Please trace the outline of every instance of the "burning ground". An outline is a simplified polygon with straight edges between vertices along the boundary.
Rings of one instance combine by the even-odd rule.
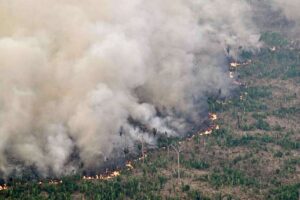
[[[146,2],[141,0],[123,1],[90,0],[84,3],[74,0],[65,0],[55,4],[49,0],[20,2],[11,0],[0,2],[0,18],[7,23],[0,24],[0,118],[0,173],[7,181],[0,186],[0,198],[16,199],[60,197],[66,199],[74,198],[101,199],[156,199],[162,197],[173,199],[222,198],[251,199],[295,199],[299,192],[299,46],[297,41],[284,31],[279,30],[282,34],[261,28],[258,23],[253,23],[255,2],[232,0],[230,6],[222,1],[156,1]],[[286,25],[297,33],[296,13],[285,14],[290,5],[273,2],[272,13],[290,22]]]
[[[124,156],[124,148],[136,146],[142,139],[145,144],[155,146],[157,137],[153,137],[152,130],[158,135],[183,136],[202,121],[208,108],[206,100],[208,94],[228,95],[235,86],[227,75],[227,57],[237,59],[239,50],[256,50],[260,45],[258,32],[252,20],[251,6],[245,1],[232,0],[229,8],[223,0],[206,1],[184,0],[151,1],[139,0],[128,1],[90,0],[83,2],[79,0],[65,0],[54,3],[50,0],[30,0],[23,2],[16,0],[1,0],[0,5],[0,19],[5,22],[0,25],[0,170],[1,177],[23,176],[24,171],[31,170],[33,174],[43,177],[67,175],[84,170],[93,171],[101,168],[113,159],[118,160]]]
[[[299,129],[299,68],[292,67],[299,64],[299,49],[290,48],[289,44],[273,51],[267,46],[261,49],[260,53],[251,55],[252,63],[235,69],[234,73],[240,84],[231,97],[220,99],[213,96],[208,100],[210,114],[206,119],[211,123],[204,123],[203,130],[182,140],[177,138],[161,137],[158,141],[159,150],[149,151],[144,159],[132,161],[122,169],[105,173],[101,176],[84,177],[80,176],[63,177],[61,181],[56,181],[58,185],[46,180],[41,184],[34,180],[22,184],[14,181],[7,185],[8,189],[0,193],[2,198],[15,199],[24,199],[35,196],[39,198],[52,198],[58,195],[67,199],[73,198],[100,199],[160,199],[223,199],[284,199],[297,200],[299,194],[300,182],[300,157],[299,150],[300,146]],[[180,179],[178,179],[178,154],[175,149],[179,151],[179,161]],[[210,130],[210,126],[215,128],[218,124],[219,129]],[[206,130],[211,134],[205,135]]]

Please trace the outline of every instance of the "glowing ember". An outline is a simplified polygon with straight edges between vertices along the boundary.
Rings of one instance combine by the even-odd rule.
[[[143,154],[145,155],[137,159],[140,160],[144,160],[142,159],[147,158],[147,154]]]
[[[130,170],[134,168],[130,162],[129,161],[126,165],[126,167]]]
[[[242,64],[235,62],[230,63],[230,66],[233,67],[237,67],[241,65]]]
[[[210,135],[211,134],[213,130],[210,128],[204,132],[204,135]]]
[[[100,177],[101,180],[108,180],[118,176],[120,176],[120,172],[119,171],[115,171],[113,172],[109,175],[105,177]]]
[[[244,65],[242,66],[246,65],[251,64],[252,60],[248,60],[248,61],[241,63],[235,62],[231,62],[230,65],[231,68],[239,68],[237,67]]]
[[[112,173],[105,175],[88,176],[83,176],[82,179],[85,180],[89,181],[94,180],[108,180],[114,178],[118,176],[120,176],[121,173],[118,171],[113,171]]]
[[[202,133],[199,134],[202,135],[208,135],[212,134],[213,130],[219,130],[220,128],[220,126],[218,125],[212,125],[212,126],[207,129],[207,130]]]
[[[112,174],[113,177],[120,176],[120,172],[118,171],[114,171]]]
[[[209,119],[212,121],[214,121],[218,119],[217,114],[211,113],[209,113]]]
[[[3,191],[8,189],[7,185],[5,183],[2,187],[0,184],[0,191]]]
[[[276,52],[276,47],[274,45],[271,49],[270,47],[270,51],[274,52],[275,50]]]
[[[48,183],[48,184],[53,185],[55,185],[62,184],[62,180],[50,180]],[[39,184],[42,184],[42,182],[39,182]]]

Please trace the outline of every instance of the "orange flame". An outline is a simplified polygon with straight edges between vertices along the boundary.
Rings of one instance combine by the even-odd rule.
[[[137,159],[138,160],[142,160],[146,158],[147,158],[147,154],[143,154],[145,155]]]
[[[134,168],[131,163],[132,162],[128,162],[126,165],[127,169],[130,170],[134,169]]]
[[[220,128],[220,126],[216,124],[212,124],[214,125],[211,125],[208,129],[203,132],[197,133],[201,136],[206,135],[208,135],[212,134],[213,130],[219,130]],[[217,114],[213,113],[209,113],[208,116],[209,114],[209,119],[213,122],[217,120],[218,118]]]
[[[213,113],[209,113],[209,119],[212,121],[214,121],[218,119],[217,114]]]
[[[6,184],[5,183],[2,187],[0,184],[0,191],[8,190],[8,188]]]
[[[204,133],[204,135],[210,135],[211,134],[213,130],[210,128],[208,128]]]
[[[100,179],[103,180],[108,180],[121,175],[119,171],[113,171],[110,175],[104,176],[100,176]]]
[[[241,63],[236,62],[232,62],[230,63],[230,67],[235,68],[239,68],[237,67],[244,65],[242,66],[247,65],[248,65],[252,63],[252,60],[248,60],[248,61]],[[275,49],[276,51],[276,48]]]
[[[230,66],[233,67],[238,67],[242,64],[236,62],[232,62],[231,64],[230,62]]]
[[[89,176],[83,176],[82,179],[85,180],[108,180],[116,177],[121,175],[120,171],[115,171],[111,172],[111,173],[107,175],[103,175]]]

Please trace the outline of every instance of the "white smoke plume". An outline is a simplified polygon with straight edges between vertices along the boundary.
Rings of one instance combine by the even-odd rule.
[[[228,1],[220,0],[150,0],[63,0],[59,1],[47,0],[0,0],[0,171],[4,176],[27,167],[34,167],[42,175],[46,176],[50,174],[61,175],[80,168],[78,163],[70,161],[73,151],[77,149],[79,158],[85,168],[101,166],[105,159],[124,147],[124,140],[119,134],[121,128],[127,137],[127,143],[132,144],[144,137],[145,142],[155,144],[155,139],[135,125],[132,121],[145,125],[151,130],[155,128],[161,133],[167,132],[174,135],[183,135],[191,123],[197,123],[201,118],[199,114],[206,109],[205,93],[221,90],[225,96],[230,90],[230,82],[226,73],[226,57],[223,49],[230,45],[230,56],[236,56],[239,47],[252,49],[259,46],[257,31],[251,19],[251,8],[245,1],[235,0]]]

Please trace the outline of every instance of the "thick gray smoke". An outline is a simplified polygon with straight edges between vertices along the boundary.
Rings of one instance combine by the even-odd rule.
[[[72,153],[76,150],[79,158],[85,168],[101,166],[106,157],[112,156],[124,147],[124,138],[119,135],[121,128],[126,138],[128,147],[143,137],[146,143],[154,144],[156,139],[137,126],[136,123],[146,125],[148,130],[157,129],[159,133],[167,132],[173,135],[183,135],[190,125],[201,120],[200,113],[206,109],[205,96],[207,92],[222,90],[223,95],[228,94],[231,86],[227,75],[224,48],[230,45],[230,53],[234,58],[239,47],[252,49],[259,46],[257,32],[251,20],[251,8],[245,1],[233,0],[229,2],[222,0],[129,0],[63,0],[59,1],[47,0],[0,0],[0,170],[5,176],[15,170],[20,171],[24,168],[32,166],[42,175],[54,174],[61,175],[78,169],[78,163],[71,162]]]
[[[277,9],[281,9],[286,17],[291,20],[293,20],[297,23],[299,23],[300,17],[299,9],[300,3],[300,1],[296,0],[288,0],[284,1],[282,0],[273,0],[275,3],[274,8]]]
[[[285,31],[294,38],[299,39],[300,39],[299,35],[300,33],[300,11],[299,13],[300,1],[298,0],[272,0],[275,2],[272,2],[273,9],[278,11],[282,12],[282,15],[295,24],[294,25],[293,27],[288,29],[288,30]]]
[[[300,33],[300,13],[298,8],[300,7],[300,0],[247,0],[252,7],[254,20],[256,24],[262,32],[267,31],[274,31],[279,32],[284,35],[294,39],[300,39],[299,35]]]

